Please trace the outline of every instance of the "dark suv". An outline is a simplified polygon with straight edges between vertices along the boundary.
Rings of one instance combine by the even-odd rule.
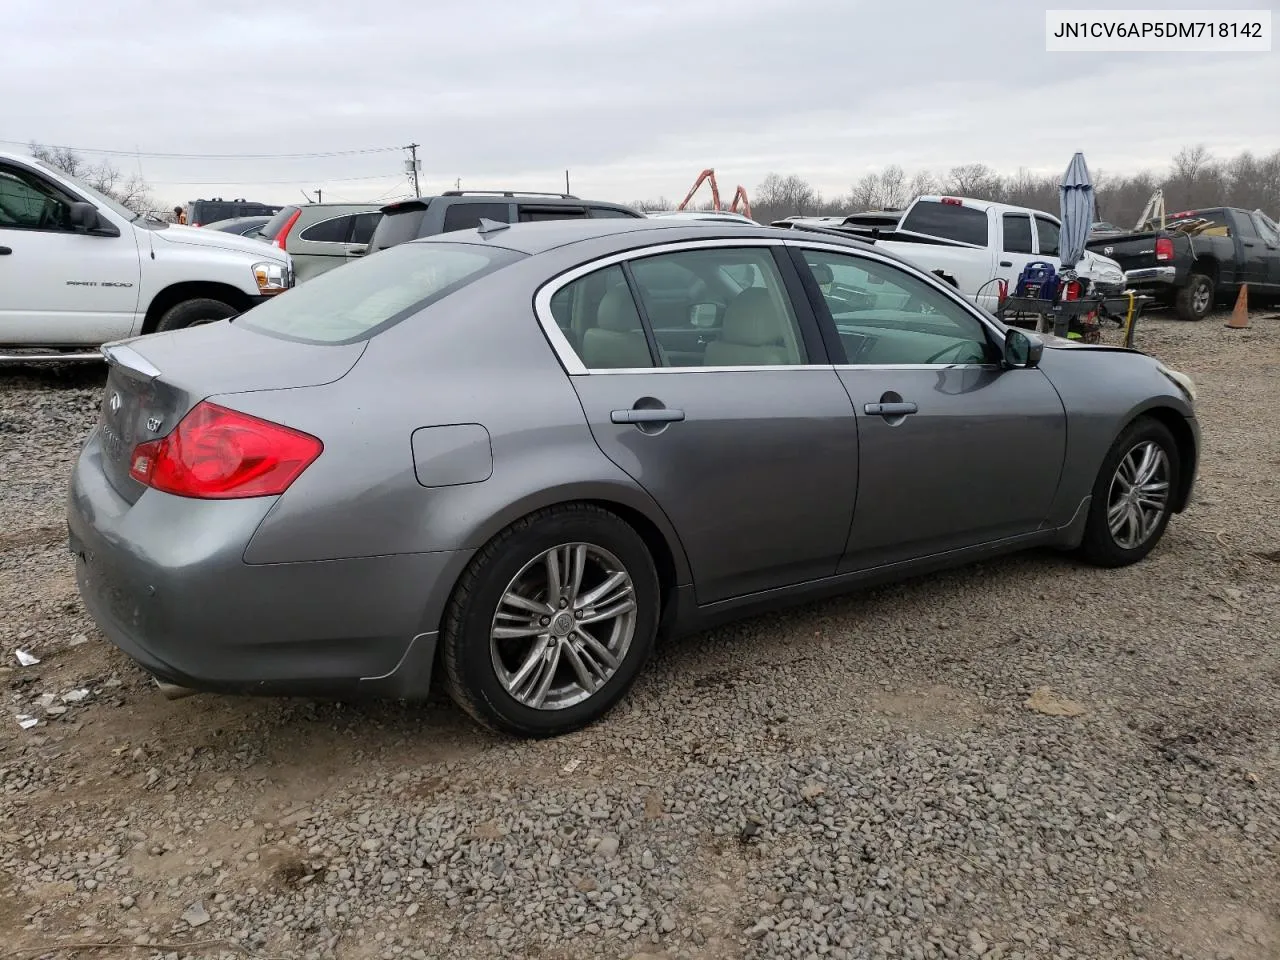
[[[201,226],[228,219],[255,216],[273,216],[282,209],[282,205],[274,205],[246,200],[242,198],[230,201],[215,197],[213,200],[200,199],[189,201],[187,207],[187,224],[191,226]]]
[[[585,218],[645,218],[643,213],[620,204],[583,200],[568,194],[548,194],[513,191],[460,191],[456,190],[429,197],[422,197],[393,203],[381,208],[383,214],[366,249],[369,254],[410,240],[442,233],[477,228],[481,219],[506,223]]]

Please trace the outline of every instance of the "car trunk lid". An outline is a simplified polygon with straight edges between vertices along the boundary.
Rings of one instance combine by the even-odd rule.
[[[338,380],[353,368],[367,344],[313,345],[270,337],[223,322],[166,333],[160,333],[106,345],[102,350],[110,365],[97,428],[101,446],[103,470],[114,489],[129,503],[135,503],[146,487],[129,475],[133,450],[139,444],[167,435],[196,404],[210,396],[265,390],[316,386]]]

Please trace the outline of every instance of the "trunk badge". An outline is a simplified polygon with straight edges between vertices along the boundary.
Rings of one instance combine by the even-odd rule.
[[[113,392],[109,401],[109,406],[112,413],[116,413],[120,409],[121,403],[121,398],[118,392]]]
[[[1109,256],[1114,252],[1114,246],[1106,246],[1104,249],[1104,255]]]
[[[160,429],[162,422],[162,418],[158,417],[150,417],[147,422],[147,426],[148,430],[154,433]]]

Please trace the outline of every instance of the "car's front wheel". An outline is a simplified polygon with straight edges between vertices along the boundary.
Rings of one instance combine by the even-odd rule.
[[[441,634],[441,655],[445,686],[456,703],[482,724],[501,732],[528,737],[556,736],[578,729],[602,717],[627,693],[653,648],[660,613],[660,589],[654,563],[642,538],[617,516],[592,505],[570,504],[547,509],[520,520],[494,538],[474,557],[451,599]]]
[[[1085,534],[1078,553],[1087,561],[1103,567],[1120,567],[1140,561],[1152,551],[1162,537],[1171,515],[1174,495],[1178,488],[1180,466],[1176,441],[1168,428],[1157,420],[1145,416],[1129,425],[1116,440],[1103,462],[1095,483]]]

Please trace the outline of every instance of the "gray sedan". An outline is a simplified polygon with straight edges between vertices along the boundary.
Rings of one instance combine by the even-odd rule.
[[[496,224],[398,245],[325,275],[232,320],[107,345],[109,372],[100,421],[84,446],[71,481],[67,513],[81,596],[106,635],[178,696],[195,690],[260,694],[424,698],[435,673],[466,712],[495,729],[522,736],[558,735],[597,720],[626,694],[661,634],[682,633],[772,607],[1031,547],[1058,547],[1104,568],[1141,561],[1191,498],[1200,442],[1190,379],[1135,351],[1040,338],[1003,325],[930,275],[868,244],[818,231],[652,219]]]

